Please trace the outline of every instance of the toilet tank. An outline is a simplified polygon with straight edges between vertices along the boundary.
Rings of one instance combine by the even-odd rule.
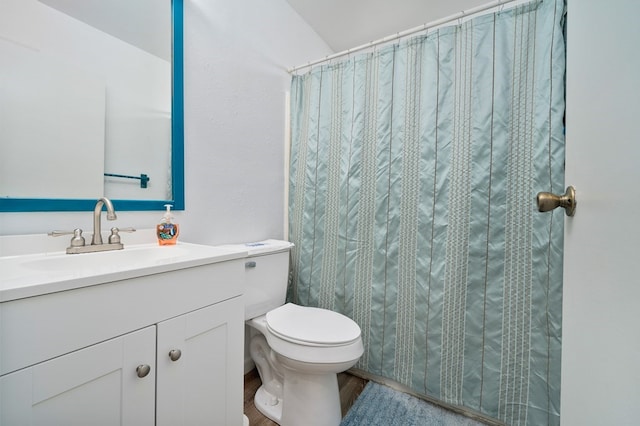
[[[255,318],[285,303],[288,283],[290,251],[294,244],[287,241],[275,240],[266,240],[264,241],[242,244],[233,246],[248,251],[248,256],[245,260],[245,287],[243,296],[245,303],[245,320]]]

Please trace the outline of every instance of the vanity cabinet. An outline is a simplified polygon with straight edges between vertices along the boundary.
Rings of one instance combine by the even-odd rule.
[[[21,425],[79,426],[84,425],[154,425],[155,365],[155,326],[143,329],[18,371],[4,376],[0,377],[0,394],[2,399],[1,422],[2,426]],[[145,377],[139,378],[135,373],[136,367],[147,361],[150,371]]]
[[[244,304],[242,298],[244,260],[236,259],[49,294],[0,303],[0,426],[29,425],[132,425],[242,425],[243,383]]]
[[[157,367],[156,426],[195,425],[221,425],[242,424],[243,402],[243,383],[244,305],[240,297],[163,322],[157,325]]]

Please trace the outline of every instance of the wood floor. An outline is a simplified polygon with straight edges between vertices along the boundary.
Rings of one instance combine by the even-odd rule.
[[[250,426],[277,426],[277,424],[261,414],[255,407],[253,402],[253,398],[257,389],[261,386],[261,381],[256,369],[255,369],[245,375],[244,380],[244,412],[250,420]],[[340,396],[343,417],[362,391],[368,380],[357,377],[348,373],[340,373],[338,376],[338,382],[340,390]]]

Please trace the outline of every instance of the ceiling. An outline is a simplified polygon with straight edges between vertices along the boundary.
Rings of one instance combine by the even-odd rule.
[[[316,32],[336,53],[351,48],[439,19],[491,2],[488,0],[286,0]]]
[[[470,9],[490,2],[490,0],[286,0],[329,46],[333,51],[338,52],[351,48]],[[170,41],[169,1],[147,0],[108,0],[38,0],[46,4],[152,53],[163,58],[170,58]]]

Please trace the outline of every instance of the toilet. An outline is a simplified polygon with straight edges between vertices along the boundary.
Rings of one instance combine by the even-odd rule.
[[[290,249],[294,246],[289,241],[267,240],[261,242],[245,244],[243,248],[250,253],[245,263],[246,277],[244,296],[245,300],[245,319],[252,335],[249,342],[249,353],[258,370],[262,383],[254,398],[255,407],[268,418],[283,426],[338,426],[341,420],[341,410],[337,374],[351,368],[364,353],[360,327],[351,319],[341,314],[325,309],[301,306],[291,303],[285,303],[289,272]]]

